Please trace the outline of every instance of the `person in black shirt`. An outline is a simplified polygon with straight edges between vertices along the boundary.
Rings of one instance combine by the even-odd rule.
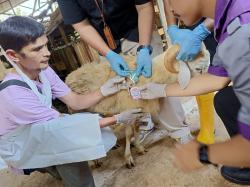
[[[64,24],[72,24],[76,31],[80,34],[81,38],[87,42],[91,46],[108,59],[113,70],[119,75],[124,76],[128,76],[128,67],[119,53],[122,52],[132,50],[128,54],[136,55],[137,50],[137,67],[134,74],[138,77],[142,74],[145,77],[150,77],[152,72],[152,62],[150,54],[152,53],[152,48],[150,44],[152,38],[152,46],[158,50],[154,50],[152,56],[162,53],[162,46],[161,39],[154,34],[152,36],[154,16],[152,0],[70,0],[57,0],[64,19]],[[175,138],[182,143],[189,141],[192,137],[190,131],[185,122],[185,114],[180,102],[177,98],[165,98],[161,100],[161,108],[158,117],[162,124],[162,126],[168,130],[170,136]],[[117,47],[113,50],[109,47],[107,38],[103,30],[104,28],[104,22],[108,25],[111,31]],[[148,127],[140,129],[140,140],[143,141],[153,129],[151,123],[148,123]],[[160,136],[153,132],[151,137],[157,140]],[[128,46],[124,47],[124,39],[130,41],[129,48]],[[102,12],[104,18],[102,18]]]
[[[107,58],[113,70],[120,76],[129,76],[129,69],[123,58],[119,54],[121,51],[121,44],[120,40],[123,38],[139,43],[137,59],[137,67],[135,73],[138,78],[141,74],[146,77],[150,77],[152,73],[152,62],[150,54],[152,53],[152,48],[150,45],[152,35],[153,21],[154,14],[153,13],[153,6],[151,0],[76,0],[58,0],[58,3],[63,16],[65,24],[72,24],[75,29],[80,35],[82,39],[95,49],[103,56]],[[113,50],[108,44],[108,38],[105,34],[104,29],[104,22],[110,29],[116,46]]]

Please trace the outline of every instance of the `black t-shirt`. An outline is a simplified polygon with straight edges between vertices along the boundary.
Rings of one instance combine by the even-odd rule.
[[[121,38],[125,38],[129,39],[133,41],[138,41],[138,16],[137,11],[135,6],[143,4],[151,1],[149,0],[103,0],[103,7],[105,20],[110,28],[112,33],[115,40],[120,40]],[[104,24],[101,18],[99,10],[94,0],[57,0],[64,19],[65,24],[74,24],[82,21],[88,19],[91,24],[98,32],[102,37],[105,40],[103,29]],[[101,0],[97,1],[102,5]]]

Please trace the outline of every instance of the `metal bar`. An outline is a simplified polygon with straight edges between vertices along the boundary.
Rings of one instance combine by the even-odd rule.
[[[35,10],[35,12],[38,11],[47,5],[47,4],[48,3],[44,4],[39,8]]]
[[[15,16],[16,14],[14,8],[12,5],[11,1],[9,0],[8,1],[12,10],[14,14]]]
[[[0,14],[2,14],[12,9],[10,5],[9,0],[0,0]],[[28,0],[11,0],[11,4],[13,8],[14,8],[23,3],[27,1]]]
[[[41,9],[48,4],[45,4],[43,5],[39,8],[34,11],[36,12],[41,10],[39,9]],[[39,15],[37,16],[33,16],[34,13],[33,13],[28,16],[32,17],[36,19],[36,17],[39,17]],[[40,15],[42,13],[41,11]]]
[[[35,14],[36,8],[37,0],[35,0],[32,13],[31,15],[33,16],[34,12]]]
[[[2,13],[2,15],[13,16],[13,14],[9,13]]]
[[[23,5],[19,5],[19,6],[25,8],[30,9],[33,10],[31,9],[33,8],[29,7]]]

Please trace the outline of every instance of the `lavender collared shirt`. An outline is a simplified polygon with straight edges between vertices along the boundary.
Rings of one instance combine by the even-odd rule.
[[[232,23],[238,19],[240,25],[250,24],[250,1],[242,0],[217,0],[216,6],[215,19],[215,37],[219,43],[217,51],[213,60],[213,65],[209,68],[208,72],[217,76],[221,76],[225,77],[229,75],[234,84],[234,90],[237,96],[241,103],[241,107],[238,116],[238,124],[240,133],[246,138],[250,141],[250,88],[249,75],[250,69],[248,60],[250,55],[250,50],[246,51],[241,49],[243,46],[247,49],[249,48],[249,44],[246,40],[250,39],[249,31],[242,34],[237,38],[231,39],[231,35],[239,28],[234,26],[235,30],[232,32],[228,30],[228,26]],[[220,51],[220,56],[218,53],[218,48]],[[238,43],[240,40],[242,43]],[[236,59],[233,62],[232,59]]]
[[[217,0],[215,12],[215,37],[219,43],[221,43],[228,37],[227,28],[230,23],[237,17],[239,17],[241,24],[245,24],[250,22],[250,18],[249,15],[244,14],[250,11],[250,1],[246,0]]]
[[[3,89],[0,93],[0,135],[3,135],[11,131],[20,126],[30,124],[36,123],[43,122],[59,117],[59,112],[52,108],[50,108],[42,104],[38,98],[33,92],[33,91],[27,88],[13,85]],[[66,95],[71,92],[70,88],[64,83],[52,69],[50,66],[44,72],[50,83],[52,91],[52,95],[53,99],[62,97]],[[22,80],[22,79],[18,74],[12,73],[8,73],[5,77],[3,81],[6,81],[11,79],[15,79]],[[43,85],[39,82],[35,81],[34,82],[40,90]]]
[[[219,44],[223,43],[223,42],[229,35],[227,31],[227,28],[230,23],[237,17],[239,18],[241,25],[245,24],[250,23],[250,18],[249,14],[250,10],[250,1],[242,0],[217,0],[216,4],[215,13],[215,24],[214,22],[215,27],[214,29],[215,33],[215,37]],[[213,74],[217,76],[227,77],[228,73],[224,67],[219,64],[221,64],[218,59],[214,58],[213,62],[213,66],[209,66],[208,73]]]

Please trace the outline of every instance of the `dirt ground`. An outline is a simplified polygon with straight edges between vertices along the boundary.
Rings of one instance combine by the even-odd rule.
[[[191,173],[184,173],[182,172],[172,164],[173,157],[172,152],[175,141],[167,137],[160,141],[148,147],[148,152],[144,155],[139,156],[133,151],[134,158],[136,163],[135,167],[131,169],[127,169],[124,165],[123,154],[123,148],[121,147],[110,152],[106,158],[102,159],[102,166],[99,168],[94,168],[93,172],[96,184],[97,187],[173,187],[217,187],[232,187],[240,185],[235,185],[226,181],[220,176],[219,169],[212,166],[206,167],[198,171]],[[16,175],[7,170],[2,170],[0,173],[0,187],[59,187],[63,186],[61,182],[53,178],[47,174],[43,174],[36,172],[32,173],[31,176]],[[193,129],[198,128],[198,114],[194,99],[193,98],[184,101],[184,107],[187,114],[187,118]],[[228,136],[220,120],[216,116],[216,141],[221,141],[226,140]]]

